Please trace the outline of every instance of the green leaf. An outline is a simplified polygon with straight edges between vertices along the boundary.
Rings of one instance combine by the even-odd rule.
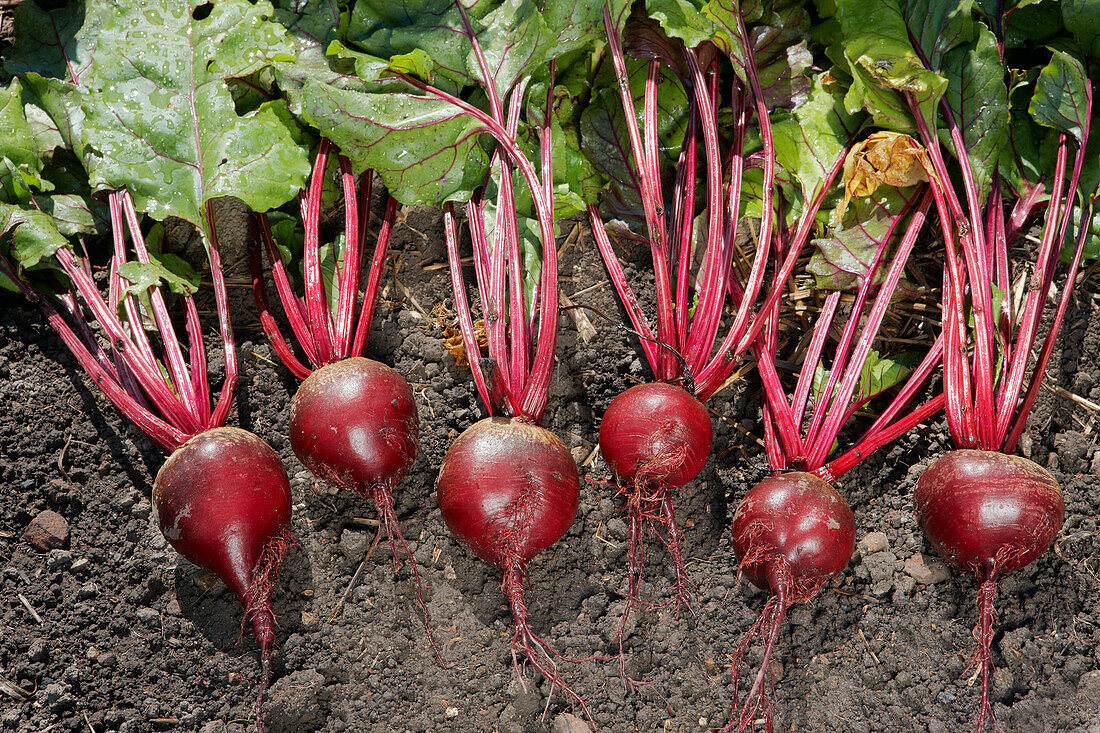
[[[173,254],[150,251],[150,262],[127,261],[119,265],[118,270],[120,277],[128,281],[125,291],[138,297],[146,295],[156,288],[167,287],[171,292],[181,295],[192,296],[198,291],[200,284],[200,277],[186,261]]]
[[[658,22],[668,36],[682,40],[687,48],[695,48],[702,44],[719,38],[720,28],[704,10],[708,3],[701,2],[695,3],[690,0],[646,0],[646,7],[649,16]]]
[[[35,194],[34,198],[39,208],[52,216],[59,231],[66,236],[108,232],[110,228],[109,209],[106,205],[92,196],[86,172],[71,150],[58,149],[54,154],[49,165],[44,171],[44,177],[48,183],[48,193]]]
[[[332,44],[329,54],[352,60],[364,80],[378,79],[361,94],[308,80],[303,89],[302,116],[338,144],[357,172],[371,167],[380,173],[391,194],[404,203],[436,204],[449,200],[466,200],[487,174],[489,140],[479,142],[480,124],[450,104],[380,78],[383,73],[401,72],[416,75],[487,110],[488,98],[481,70],[460,11],[452,0],[412,0],[398,5],[367,0],[356,2],[346,25],[345,44]],[[518,82],[545,82],[549,77],[550,61],[580,52],[604,37],[602,4],[562,2],[532,3],[520,0],[471,3],[466,10],[470,30],[476,35],[492,77],[488,80],[501,99],[506,99]],[[556,171],[555,180],[563,205],[574,210],[593,195],[586,189],[578,198],[559,184],[579,182],[591,189],[592,174],[574,150],[565,152],[565,171]],[[612,14],[621,14],[626,0],[613,0]],[[568,144],[568,133],[554,142]],[[560,133],[570,129],[559,120]],[[543,99],[532,100],[541,109]]]
[[[359,0],[352,10],[345,37],[349,44],[366,54],[398,64],[390,68],[413,72],[449,91],[481,83],[481,69],[466,35],[466,26],[453,0],[408,0],[399,4]],[[525,0],[494,1],[488,2],[469,2],[466,12],[471,27],[478,39],[498,93],[503,97],[523,76],[546,77],[550,60],[604,38],[603,3],[552,2],[532,3]],[[610,2],[612,15],[618,15],[627,4],[624,0]]]
[[[793,114],[773,124],[773,138],[777,162],[796,178],[804,200],[810,200],[816,195],[833,165],[848,143],[856,134],[867,116],[861,112],[848,114],[842,103],[846,89],[825,72],[814,77],[807,102],[794,110]]]
[[[1100,59],[1100,3],[1096,0],[1061,0],[1062,17],[1066,28],[1072,35],[1085,55],[1094,59]]]
[[[1071,224],[1067,229],[1066,236],[1061,249],[1060,256],[1064,263],[1069,263],[1075,250],[1077,236],[1080,232],[1082,218],[1086,211],[1092,213],[1086,225],[1088,229],[1085,239],[1082,255],[1082,263],[1100,259],[1100,210],[1094,210],[1089,207],[1075,206],[1072,213],[1073,218]]]
[[[809,35],[810,21],[808,12],[801,2],[781,2],[769,7],[759,22],[748,29],[749,36],[765,102],[770,109],[781,107],[797,108],[806,101],[810,90],[810,70],[813,64],[813,57],[807,45]]]
[[[345,256],[345,237],[341,232],[332,243],[328,242],[320,244],[318,251],[322,290],[326,295],[330,312],[334,313],[338,310],[339,296],[339,268],[343,267]]]
[[[110,47],[117,39],[116,31],[110,27],[109,19],[113,10],[110,3],[78,0],[65,7],[47,13],[34,2],[19,3],[14,16],[15,43],[4,64],[5,71],[20,78],[37,105],[48,115],[64,146],[83,154],[82,134],[84,115],[81,105],[89,89],[98,88],[100,67],[96,62],[98,49]]]
[[[113,40],[96,51],[99,90],[85,99],[84,141],[89,147],[89,172],[94,187],[129,188],[139,209],[158,219],[174,214],[205,230],[202,209],[213,198],[233,195],[255,210],[264,211],[292,199],[302,187],[309,170],[305,152],[295,144],[274,101],[243,117],[236,113],[226,79],[250,76],[292,50],[282,27],[268,20],[273,10],[265,1],[254,6],[245,0],[223,0],[199,21],[192,17],[198,0],[147,7],[143,0],[117,0],[105,31]]]
[[[974,180],[978,188],[978,201],[984,201],[989,192],[994,172],[1006,142],[1009,123],[1008,94],[995,36],[982,25],[975,41],[957,47],[947,52],[943,59],[943,70],[949,81],[946,97],[949,106],[962,132],[965,151]],[[940,131],[944,144],[953,149],[952,141],[946,131]],[[955,151],[956,157],[963,153]]]
[[[34,209],[6,203],[0,203],[0,246],[6,239],[9,243],[0,247],[10,253],[11,258],[19,269],[29,269],[35,267],[45,258],[52,256],[58,249],[68,246],[68,241],[58,230],[53,218],[48,214]]]
[[[1080,61],[1066,53],[1055,49],[1051,61],[1041,70],[1028,111],[1039,124],[1053,128],[1072,136],[1080,143],[1082,139],[1087,116],[1086,88],[1090,82]]]
[[[18,80],[13,80],[7,88],[0,91],[0,126],[5,132],[0,138],[0,200],[14,203],[28,201],[32,187],[40,189],[42,185],[40,174],[43,167],[38,142],[24,112],[22,86]]]
[[[1011,49],[1029,46],[1037,47],[1045,45],[1067,33],[1059,10],[1064,0],[1030,0],[1026,2],[1021,2],[1015,7],[1005,13],[1006,22],[1005,39],[1006,47]]]
[[[893,187],[883,186],[872,196],[853,199],[844,216],[842,225],[833,229],[829,236],[811,240],[816,248],[806,269],[814,275],[816,288],[830,290],[847,290],[859,287],[865,278],[871,262],[881,243],[905,209],[906,199],[912,197],[912,189],[907,190],[908,198]],[[881,281],[885,276],[895,245],[890,245],[877,270],[876,281]],[[899,224],[893,231],[896,238],[901,228]]]
[[[309,82],[304,89],[303,117],[332,140],[351,161],[356,174],[371,167],[381,176],[390,194],[404,204],[438,204],[450,200],[466,200],[483,181],[488,168],[488,157],[478,140],[479,123],[446,101],[403,93],[362,94]]]
[[[468,67],[469,44],[463,36],[463,25],[460,11],[453,0],[409,0],[399,3],[359,0],[352,8],[345,31],[341,35],[352,48],[384,63],[395,57],[402,58],[419,50],[427,55],[430,66],[421,70],[422,77],[453,93],[463,86],[477,83],[476,66]],[[471,22],[475,22],[494,6],[495,2],[480,2],[466,9]],[[364,69],[356,69],[365,79]]]
[[[852,397],[850,404],[860,404],[903,382],[913,371],[919,363],[922,355],[915,352],[906,352],[890,357],[882,357],[877,350],[871,349],[868,354]],[[830,372],[819,364],[814,374],[812,391],[815,404],[820,403]]]
[[[338,53],[328,54],[329,46],[337,40],[342,15],[337,0],[277,0],[273,19],[286,27],[293,50],[291,57],[275,56],[273,66],[279,86],[286,92],[290,109],[296,115],[301,115],[301,90],[308,81],[345,88],[359,89],[363,86],[356,74],[354,59],[345,59]],[[384,68],[386,63],[380,62],[380,68]]]
[[[1009,114],[1008,142],[1001,150],[998,171],[1019,195],[1039,185],[1054,169],[1058,135],[1055,130],[1039,125],[1029,113],[1028,108],[1033,91],[1034,81],[1038,76],[1038,69],[1018,76],[1009,93]]]
[[[938,71],[943,68],[945,55],[956,46],[973,43],[979,26],[972,18],[973,0],[905,0],[904,5],[907,26],[917,48],[921,50],[929,68]]]
[[[866,2],[862,0],[837,0],[837,18],[841,27],[841,37],[831,54],[842,58],[854,79],[845,100],[849,112],[864,108],[871,114],[876,125],[885,129],[916,136],[918,132],[905,94],[913,96],[927,129],[935,134],[937,105],[947,86],[947,80],[926,68],[910,42],[909,29],[897,0]]]

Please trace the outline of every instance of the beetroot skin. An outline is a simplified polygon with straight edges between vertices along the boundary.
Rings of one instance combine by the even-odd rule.
[[[418,447],[418,416],[412,392],[404,378],[395,370],[379,362],[361,357],[352,357],[326,365],[315,371],[301,384],[291,403],[290,438],[295,453],[310,471],[327,482],[369,497],[377,486],[389,491],[407,474],[415,459]]]
[[[1051,546],[1064,519],[1065,507],[1061,489],[1049,472],[1028,459],[992,451],[962,449],[947,453],[922,472],[915,489],[915,504],[922,529],[936,551],[954,567],[974,575],[980,582],[1028,565]]]
[[[438,481],[438,502],[446,523],[453,534],[467,545],[481,558],[503,570],[517,561],[524,564],[561,537],[573,522],[579,503],[579,480],[575,463],[567,447],[556,435],[524,419],[485,418],[466,430],[452,445],[443,462]]]
[[[170,456],[157,475],[152,494],[161,531],[172,546],[191,562],[215,573],[242,601],[247,596],[261,555],[270,543],[279,541],[289,530],[291,519],[291,495],[287,473],[276,453],[258,436],[237,428],[223,427],[208,430],[194,436]]]
[[[705,406],[683,389],[667,383],[656,382],[632,386],[612,401],[602,419],[600,431],[600,452],[618,478],[633,480],[636,476],[659,480],[666,488],[677,488],[692,480],[704,466],[712,448],[712,427]]]
[[[291,532],[291,496],[288,475],[276,453],[260,438],[239,428],[219,427],[200,432],[174,451],[158,473],[151,496],[161,531],[170,544],[189,561],[215,573],[246,606],[242,626],[251,618],[262,661],[262,674],[257,703],[257,732],[264,730],[260,712],[263,696],[272,676],[276,622],[271,606],[271,596],[281,563],[294,538]]]
[[[735,552],[742,563],[741,570],[753,584],[762,589],[778,593],[776,573],[784,568],[790,578],[816,584],[842,571],[851,559],[855,541],[855,521],[850,508],[833,487],[812,473],[791,472],[763,479],[748,492],[734,514],[732,530]]]

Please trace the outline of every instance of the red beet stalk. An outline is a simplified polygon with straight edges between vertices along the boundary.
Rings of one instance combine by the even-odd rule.
[[[585,701],[562,678],[556,661],[568,660],[533,631],[523,591],[528,562],[562,537],[573,522],[579,501],[577,468],[562,440],[539,425],[547,405],[554,360],[559,308],[554,214],[551,121],[554,83],[552,67],[544,117],[536,128],[541,158],[536,167],[522,151],[517,137],[527,83],[523,80],[506,89],[498,89],[482,48],[461,4],[457,4],[481,75],[481,85],[489,102],[490,112],[411,76],[399,75],[408,84],[453,105],[476,120],[496,144],[489,175],[498,175],[497,215],[490,242],[481,191],[467,205],[475,274],[488,343],[488,358],[481,358],[462,269],[457,220],[451,203],[444,208],[445,239],[458,319],[478,392],[490,416],[471,426],[452,444],[441,469],[437,489],[442,514],[453,535],[503,572],[502,591],[511,608],[514,627],[512,649],[517,675],[528,664],[538,670],[553,688],[559,686],[595,726]],[[513,185],[516,171],[534,201],[543,258],[540,279],[530,303],[526,300]]]
[[[66,246],[55,253],[72,284],[70,291],[48,299],[18,278],[10,264],[0,257],[0,268],[40,309],[84,369],[120,411],[169,456],[156,477],[151,497],[163,533],[172,546],[190,561],[218,575],[246,607],[242,627],[250,620],[260,649],[262,672],[257,700],[257,730],[262,731],[261,701],[273,674],[276,622],[271,606],[271,594],[286,551],[295,541],[291,530],[291,498],[287,473],[276,453],[255,434],[225,426],[237,380],[237,365],[217,236],[210,205],[206,205],[209,258],[224,353],[226,377],[213,410],[207,374],[207,359],[196,305],[190,293],[181,294],[188,340],[186,351],[177,337],[160,285],[150,288],[146,301],[160,344],[147,337],[145,315],[120,268],[132,254],[146,266],[151,261],[131,195],[124,189],[109,194],[114,246],[107,298],[98,291],[88,259]],[[105,349],[92,332],[93,321],[104,330],[110,345]]]
[[[1061,132],[1040,241],[1021,310],[1017,311],[1007,297],[998,313],[993,308],[993,287],[1011,294],[1009,246],[1028,223],[1046,183],[1020,194],[1008,211],[999,178],[994,176],[990,197],[981,202],[959,122],[945,100],[940,106],[955,152],[961,175],[950,178],[943,148],[924,123],[914,98],[909,100],[936,173],[931,185],[945,238],[947,258],[944,276],[943,379],[948,426],[957,449],[940,458],[923,472],[917,484],[915,499],[920,525],[933,547],[955,568],[972,576],[979,587],[978,647],[972,664],[980,668],[982,680],[976,730],[981,733],[989,722],[998,727],[988,695],[993,666],[990,650],[996,613],[993,604],[1000,575],[1025,566],[1050,547],[1064,518],[1064,501],[1058,484],[1046,470],[1026,459],[1011,455],[1030,415],[1072,293],[1097,196],[1093,192],[1083,207],[1071,261],[1064,269],[1062,288],[1049,330],[1036,351],[1039,327],[1052,285],[1057,278],[1061,246],[1069,232],[1088,139],[1092,105],[1092,88],[1085,78],[1081,128],[1073,135]],[[961,180],[962,195],[948,182]]]

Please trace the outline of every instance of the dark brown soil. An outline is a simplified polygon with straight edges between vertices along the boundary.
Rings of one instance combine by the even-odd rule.
[[[252,639],[238,643],[241,608],[231,594],[168,548],[150,518],[149,489],[163,458],[96,391],[36,311],[8,294],[0,303],[0,729],[20,731],[243,731],[249,729],[259,659]],[[511,670],[509,621],[496,572],[450,538],[433,498],[436,471],[451,439],[482,415],[469,374],[444,349],[430,310],[449,297],[440,225],[428,212],[415,212],[399,235],[371,341],[371,353],[406,374],[419,398],[423,450],[412,473],[396,490],[397,511],[423,570],[437,640],[448,667],[443,670],[427,645],[408,574],[394,572],[388,553],[376,550],[338,618],[330,618],[374,535],[372,506],[317,482],[294,457],[286,437],[289,399],[296,385],[259,334],[247,289],[234,291],[242,372],[236,423],[271,441],[291,472],[300,549],[291,554],[275,598],[282,644],[266,711],[271,731],[546,731],[569,706],[564,696],[529,678],[526,692]],[[925,558],[933,583],[916,583],[917,553],[929,553],[913,515],[911,493],[919,469],[950,446],[938,420],[865,464],[841,481],[859,523],[859,537],[885,532],[887,549],[872,546],[811,604],[795,608],[782,632],[777,731],[956,731],[972,729],[977,693],[967,671],[973,648],[976,591],[969,579],[945,576],[932,557]],[[732,506],[762,473],[763,453],[733,422],[758,432],[758,402],[750,383],[732,386],[714,399],[715,452],[704,473],[677,496],[698,618],[642,611],[628,638],[631,673],[654,683],[638,693],[627,693],[612,661],[564,664],[563,671],[606,731],[704,731],[727,723],[730,703],[728,654],[765,602],[762,594],[739,582],[727,532]],[[1055,550],[1001,582],[999,630],[994,641],[996,711],[1005,732],[1100,731],[1100,609],[1096,605],[1100,561],[1097,414],[1049,389],[1035,413],[1024,452],[1052,471],[1065,488],[1068,516]],[[578,518],[564,540],[531,563],[528,601],[536,630],[565,653],[579,657],[610,654],[623,599],[626,527],[610,485],[585,482]],[[594,316],[596,338],[583,344],[569,315],[562,315],[559,359],[545,425],[562,437],[593,480],[607,477],[594,451],[600,416],[614,395],[648,374],[629,336]],[[1100,402],[1100,286],[1087,280],[1070,311],[1047,383]],[[563,252],[563,291],[570,296],[606,278],[589,239]],[[71,525],[71,547],[40,554],[21,536],[33,517],[46,508],[62,514]],[[645,598],[660,601],[670,590],[662,549],[651,542]],[[574,299],[616,315],[614,296],[606,285]]]

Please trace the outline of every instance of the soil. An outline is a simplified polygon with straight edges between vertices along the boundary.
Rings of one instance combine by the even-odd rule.
[[[0,729],[19,731],[250,731],[258,662],[254,641],[239,642],[241,607],[229,592],[167,547],[150,515],[149,491],[163,457],[102,398],[38,313],[14,296],[0,296],[0,700]],[[239,257],[229,257],[241,365],[240,396],[233,421],[270,441],[292,476],[298,549],[290,554],[274,600],[280,624],[277,676],[265,706],[270,731],[568,731],[568,700],[539,679],[517,680],[509,651],[510,627],[497,572],[450,537],[436,507],[433,483],[449,442],[482,414],[469,373],[445,350],[432,308],[450,297],[439,219],[426,211],[413,211],[397,236],[368,351],[407,375],[418,397],[423,441],[415,468],[396,490],[397,514],[421,564],[435,634],[447,668],[437,662],[425,638],[409,575],[394,570],[387,552],[375,551],[339,614],[332,616],[374,536],[372,505],[315,480],[296,459],[286,438],[289,400],[297,384],[262,339]],[[793,609],[781,634],[775,693],[778,731],[959,731],[973,728],[978,690],[967,670],[973,652],[976,592],[971,580],[944,572],[918,531],[911,496],[918,471],[950,446],[940,419],[866,462],[839,483],[857,517],[861,549],[847,570],[810,603]],[[1100,538],[1098,532],[1100,447],[1096,411],[1066,397],[1067,392],[1100,402],[1100,284],[1089,278],[1071,307],[1046,382],[1066,392],[1045,391],[1021,450],[1052,471],[1066,491],[1067,518],[1055,549],[1001,582],[994,644],[996,713],[1005,732],[1100,731]],[[628,693],[613,661],[562,662],[562,671],[605,731],[702,731],[726,725],[732,696],[728,655],[765,603],[765,595],[738,580],[728,530],[733,505],[763,473],[758,397],[750,379],[733,385],[711,400],[716,447],[704,472],[675,497],[686,537],[696,616],[643,610],[627,639],[630,672],[653,684]],[[567,312],[561,319],[558,359],[545,425],[564,439],[590,481],[582,482],[580,514],[563,540],[530,563],[528,604],[536,631],[569,656],[610,655],[623,600],[626,524],[595,447],[600,416],[616,393],[648,376],[631,336],[594,316],[595,337],[585,343]],[[614,317],[620,313],[590,240],[585,233],[563,252],[563,292]],[[32,518],[47,508],[64,516],[72,528],[69,548],[40,553],[22,537]],[[650,540],[645,598],[657,602],[671,593],[664,550]]]

